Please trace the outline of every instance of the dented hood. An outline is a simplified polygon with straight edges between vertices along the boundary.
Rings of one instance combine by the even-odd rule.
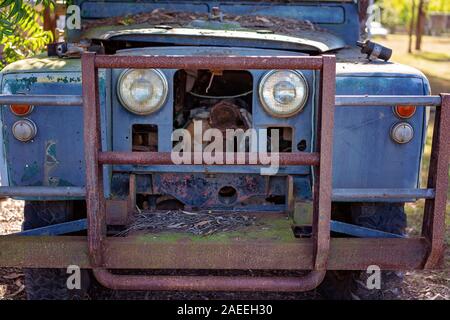
[[[278,34],[266,29],[264,30],[225,30],[160,26],[144,26],[113,26],[92,28],[83,34],[83,38],[104,41],[130,41],[180,45],[201,46],[231,46],[289,50],[312,53],[322,53],[343,48],[346,45],[342,39],[324,30],[302,30],[299,34],[293,35]]]

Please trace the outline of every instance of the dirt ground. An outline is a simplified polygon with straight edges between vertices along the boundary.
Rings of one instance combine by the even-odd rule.
[[[9,199],[8,200],[0,201],[0,235],[10,234],[20,231],[23,218],[23,201],[16,201]],[[21,269],[13,268],[0,268],[0,299],[25,299],[24,284],[23,274]]]
[[[408,44],[408,35],[394,35],[389,35],[385,38],[376,38],[375,41],[387,46],[393,50],[393,55],[391,60],[399,63],[412,66],[420,70],[426,75],[430,82],[432,93],[437,94],[450,91],[450,36],[444,37],[439,37],[423,36],[422,51],[407,52]],[[413,48],[415,43],[413,38]]]

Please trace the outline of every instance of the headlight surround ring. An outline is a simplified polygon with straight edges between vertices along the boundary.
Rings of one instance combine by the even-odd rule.
[[[157,69],[125,69],[120,75],[117,82],[117,95],[120,102],[124,108],[133,113],[139,115],[148,115],[157,111],[165,104],[168,94],[168,84],[167,79],[161,71]]]
[[[275,117],[281,118],[285,118],[293,116],[302,111],[307,102],[309,90],[308,83],[305,77],[301,72],[294,70],[272,70],[264,74],[259,83],[259,88],[258,90],[260,102],[266,112]],[[276,111],[276,109],[288,108],[287,103],[283,104],[279,95],[277,98],[275,90],[280,88],[285,91],[285,96],[289,99],[296,100],[294,106],[289,107],[289,109],[285,111]],[[278,74],[279,81],[274,80],[270,83],[271,78],[277,77]],[[296,91],[294,95],[292,95],[292,89]]]

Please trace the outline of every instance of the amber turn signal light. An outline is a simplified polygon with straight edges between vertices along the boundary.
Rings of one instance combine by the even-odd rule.
[[[412,117],[415,113],[416,111],[416,107],[412,105],[397,105],[394,109],[395,114],[399,117],[404,119]]]
[[[15,104],[10,106],[10,109],[12,113],[18,116],[24,116],[30,114],[33,110],[33,106],[31,105],[19,104]]]

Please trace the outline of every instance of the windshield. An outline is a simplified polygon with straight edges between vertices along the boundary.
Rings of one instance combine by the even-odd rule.
[[[158,44],[241,47],[280,49],[314,53],[321,53],[342,48],[346,45],[340,38],[307,21],[279,18],[267,16],[239,16],[217,13],[217,18],[207,14],[200,14],[164,11],[157,8],[151,12],[136,15],[95,20],[84,25],[83,39],[90,39],[96,42],[100,42],[103,47],[110,47],[113,42],[116,49],[131,47],[140,47]],[[122,21],[133,22],[129,25],[124,25]]]
[[[225,14],[220,11],[208,13],[170,11],[166,9],[156,9],[149,12],[145,13],[86,21],[83,25],[83,30],[87,30],[99,27],[106,29],[111,26],[110,30],[132,30],[142,26],[155,27],[162,30],[168,30],[175,27],[183,27],[199,29],[203,29],[235,31],[248,31],[253,30],[261,34],[269,34],[274,33],[295,36],[300,36],[312,31],[321,32],[327,31],[307,20],[292,19],[272,16],[256,15],[243,15]]]
[[[110,1],[106,6],[104,1],[94,1],[80,1],[83,31],[97,27],[101,27],[106,30],[108,26],[127,26],[131,28],[143,24],[152,26],[185,27],[204,29],[232,30],[249,29],[260,32],[269,31],[277,34],[301,37],[311,31],[322,33],[325,31],[342,39],[344,43],[354,45],[359,37],[359,26],[357,12],[357,5],[353,2],[310,1],[304,2],[260,1],[256,2],[248,1],[227,1],[211,3],[207,1],[140,1],[138,5],[133,1]]]

